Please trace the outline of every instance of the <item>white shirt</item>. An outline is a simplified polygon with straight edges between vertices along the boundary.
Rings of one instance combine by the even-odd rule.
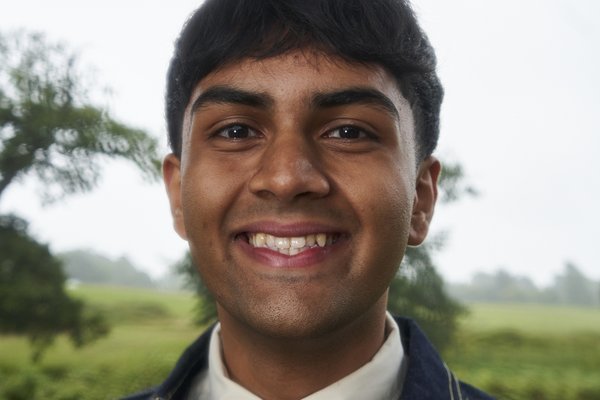
[[[387,338],[382,346],[370,361],[352,373],[328,386],[302,399],[303,400],[382,400],[399,399],[405,374],[407,362],[401,342],[399,327],[388,312],[386,322],[387,326],[390,331]],[[208,399],[213,400],[260,400],[260,398],[229,378],[221,356],[220,324],[217,324],[211,335],[209,350],[208,368],[195,378],[186,400]]]

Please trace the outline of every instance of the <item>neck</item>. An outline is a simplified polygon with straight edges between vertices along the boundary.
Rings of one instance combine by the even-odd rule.
[[[303,339],[266,336],[239,322],[225,312],[220,312],[222,350],[224,361],[231,379],[263,399],[297,399],[305,397],[328,386],[353,372],[371,360],[385,340],[386,298],[385,296],[368,311],[355,320],[324,335]]]

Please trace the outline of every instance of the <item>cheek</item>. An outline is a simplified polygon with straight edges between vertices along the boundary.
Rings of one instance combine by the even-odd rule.
[[[382,248],[393,247],[399,249],[403,249],[408,237],[412,202],[408,198],[405,192],[388,186],[377,192],[377,196],[370,204],[369,217],[370,223],[365,224],[370,231],[375,246]]]
[[[360,254],[356,254],[364,261],[366,268],[373,268],[374,263],[382,273],[388,273],[395,270],[400,264],[408,238],[411,217],[413,192],[405,175],[392,169],[383,169],[377,174],[370,174],[361,186],[354,184],[355,190],[352,190],[352,202],[359,218],[362,229],[360,237]],[[354,182],[358,182],[355,178]]]
[[[382,157],[376,162],[366,162],[359,163],[369,168],[357,168],[353,170],[349,168],[342,174],[343,182],[339,182],[338,186],[346,192],[346,196],[349,197],[364,225],[370,225],[374,223],[380,224],[384,230],[387,226],[393,226],[395,230],[401,231],[411,214],[414,191],[414,186],[407,171],[405,171],[404,164],[389,157]]]
[[[221,266],[226,265],[227,254],[222,246],[225,237],[222,228],[222,223],[225,207],[228,202],[228,186],[213,174],[209,176],[200,174],[188,174],[185,183],[182,188],[182,205],[184,213],[184,220],[189,248],[192,256],[202,280],[212,293],[220,293],[219,289],[223,284],[222,280],[227,274],[215,273]]]
[[[186,168],[182,177],[182,206],[184,217],[184,221],[190,245],[200,248],[212,248],[217,237],[222,234],[223,220],[232,203],[235,199],[239,184],[234,178],[239,175],[226,165],[220,164],[218,168],[214,163],[198,163],[192,167]]]

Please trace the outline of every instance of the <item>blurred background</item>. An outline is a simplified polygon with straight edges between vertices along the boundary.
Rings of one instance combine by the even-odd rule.
[[[101,2],[23,0],[0,6],[0,110],[40,111],[28,103],[15,101],[35,83],[14,71],[27,71],[63,83],[51,97],[66,107],[72,105],[59,88],[75,88],[77,106],[64,113],[65,126],[42,113],[34,125],[24,112],[0,114],[0,177],[6,185],[0,193],[0,216],[2,223],[0,301],[0,385],[0,399],[113,398],[160,381],[180,352],[202,329],[192,322],[208,323],[211,319],[210,297],[194,278],[184,242],[174,233],[162,184],[153,176],[155,163],[168,152],[163,115],[164,78],[176,35],[199,1],[107,1]],[[460,377],[504,398],[559,399],[600,399],[600,256],[599,171],[600,49],[600,4],[591,0],[508,0],[504,2],[413,0],[413,6],[438,55],[439,73],[446,90],[438,155],[448,166],[443,185],[443,202],[437,210],[429,243],[421,249],[412,249],[394,286],[390,309],[419,319]],[[17,287],[6,272],[21,265],[45,265],[58,260],[52,280],[62,297],[44,310],[36,301],[50,287],[43,282],[30,283],[31,305],[9,290]],[[23,136],[54,123],[61,146],[31,153],[31,147],[14,145],[18,160],[5,156],[20,131],[9,124],[11,116],[22,118]],[[39,167],[24,168],[9,182],[10,167],[35,153]],[[48,324],[31,324],[15,304],[19,305]],[[27,248],[40,257],[17,258],[15,248]],[[77,146],[89,149],[77,159],[63,157]],[[71,310],[59,323],[54,312],[58,308]],[[64,133],[71,128],[82,131],[76,139]],[[43,168],[53,155],[56,169]],[[432,321],[427,319],[422,309],[434,310]],[[116,362],[129,367],[123,371],[113,370]],[[66,339],[77,345],[89,344],[76,351]],[[95,360],[83,369],[81,359]],[[30,276],[43,276],[32,266]],[[37,93],[48,101],[48,90]],[[99,125],[107,135],[95,134]]]

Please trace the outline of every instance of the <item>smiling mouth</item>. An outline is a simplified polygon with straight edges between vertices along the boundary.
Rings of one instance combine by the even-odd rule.
[[[279,237],[260,232],[252,233],[247,232],[244,236],[248,243],[255,248],[265,248],[289,256],[293,256],[315,248],[323,248],[335,244],[340,237],[340,234],[332,233],[323,233],[309,234],[304,236],[286,237]]]

